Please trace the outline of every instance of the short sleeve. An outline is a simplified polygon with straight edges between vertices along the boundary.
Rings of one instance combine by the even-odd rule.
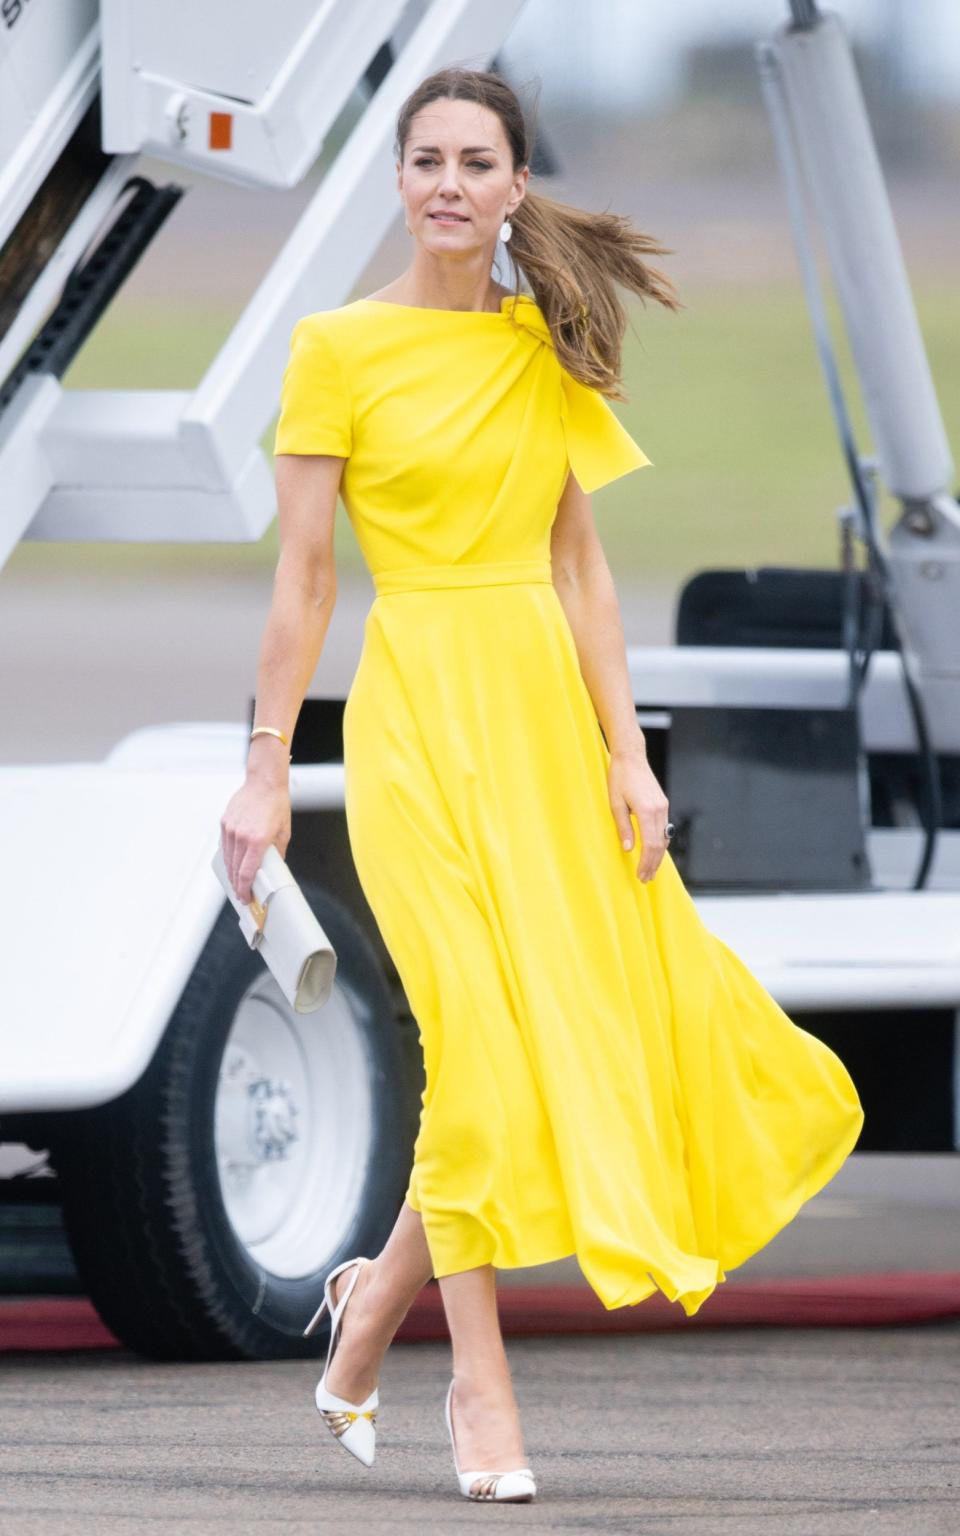
[[[283,375],[281,390],[281,409],[275,436],[274,454],[326,454],[348,458],[352,450],[352,403],[342,368],[317,316],[307,315],[296,322],[291,336],[289,359]]]
[[[578,484],[586,494],[636,469],[653,464],[619,420],[604,397],[596,390],[583,384],[563,369],[561,409],[569,463]]]

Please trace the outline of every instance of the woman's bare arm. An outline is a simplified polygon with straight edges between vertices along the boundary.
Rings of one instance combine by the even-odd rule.
[[[336,456],[281,454],[274,459],[281,550],[274,577],[272,602],[262,635],[257,674],[255,723],[277,727],[290,738],[321,653],[336,598],[336,575],[333,549],[336,503],[345,459]],[[274,841],[283,857],[290,834],[289,791],[289,750],[276,736],[261,735],[249,743],[245,784],[229,802],[221,821],[225,863],[240,900],[250,901],[253,879],[267,847]]]
[[[576,643],[581,670],[611,755],[609,789],[611,809],[624,847],[632,847],[631,812],[637,817],[644,851],[636,873],[646,881],[656,872],[666,846],[662,833],[667,820],[668,802],[647,761],[645,737],[636,719],[621,616],[614,583],[597,533],[589,496],[582,491],[571,470],[560,500],[551,535],[552,578]]]

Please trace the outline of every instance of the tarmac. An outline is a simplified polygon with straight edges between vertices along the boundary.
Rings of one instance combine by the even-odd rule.
[[[603,1532],[659,1536],[957,1536],[960,1518],[960,1316],[919,1326],[794,1328],[736,1327],[561,1337],[507,1336],[507,1348],[538,1496],[534,1503],[478,1515],[458,1491],[442,1413],[450,1360],[449,1342],[394,1342],[383,1365],[377,1461],[366,1470],[335,1444],[313,1409],[314,1361],[158,1366],[120,1349],[8,1356],[0,1368],[0,1528],[9,1536],[140,1536],[158,1530],[193,1536],[257,1533],[448,1533],[484,1521],[511,1521],[528,1532]],[[728,1275],[728,1284],[857,1271],[960,1270],[960,1182],[956,1157],[853,1154],[829,1184],[761,1252]],[[498,1275],[503,1285],[577,1284],[579,1268],[573,1260]]]
[[[606,1338],[514,1339],[507,1344],[529,1459],[539,1483],[536,1501],[480,1513],[459,1494],[443,1417],[450,1348],[441,1343],[392,1345],[381,1378],[376,1461],[369,1470],[348,1456],[323,1426],[313,1407],[314,1362],[158,1366],[123,1353],[20,1358],[0,1382],[0,1514],[5,1536],[137,1536],[162,1529],[187,1536],[342,1533],[445,1533],[492,1523],[527,1532],[602,1532],[668,1536],[953,1536],[960,1527],[960,1322],[901,1329],[745,1330]]]

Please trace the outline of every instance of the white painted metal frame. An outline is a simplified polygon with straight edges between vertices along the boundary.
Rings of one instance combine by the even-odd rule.
[[[840,18],[827,10],[809,31],[782,25],[768,45],[768,57],[775,58],[797,133],[796,143],[817,209],[884,481],[895,496],[921,501],[951,487],[954,466],[918,322],[912,292],[846,31]]]
[[[849,663],[846,651],[802,648],[652,645],[627,647],[627,658],[634,699],[642,706],[667,708],[680,705],[836,709],[845,707],[849,691]],[[861,731],[865,749],[874,752],[913,752],[918,747],[904,683],[901,661],[896,651],[883,650],[873,653],[859,700]],[[939,746],[938,731],[951,723],[935,718],[930,721],[934,744]],[[950,734],[942,750],[952,750]]]
[[[108,153],[143,153],[191,166],[204,174],[245,186],[291,187],[299,184],[317,159],[326,136],[378,48],[394,33],[408,0],[284,0],[266,15],[262,4],[230,0],[144,0],[132,7],[128,0],[102,0],[103,148]],[[211,113],[229,124],[229,142],[218,142],[210,130]]]
[[[257,541],[275,516],[274,480],[258,442],[275,415],[292,326],[302,314],[344,303],[357,277],[378,248],[399,207],[392,150],[396,114],[403,99],[422,77],[446,61],[488,62],[506,36],[524,0],[432,0],[266,276],[195,391],[63,391],[49,378],[32,387],[28,408],[10,423],[0,445],[0,479],[5,485],[9,515],[28,540],[155,542]]]

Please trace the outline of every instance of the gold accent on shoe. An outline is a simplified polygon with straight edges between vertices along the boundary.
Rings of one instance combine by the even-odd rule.
[[[350,1425],[359,1418],[365,1418],[375,1424],[377,1413],[376,1408],[361,1412],[349,1410],[321,1409],[320,1412],[332,1431],[338,1438],[343,1435]]]
[[[470,1498],[482,1500],[495,1497],[497,1484],[500,1480],[499,1474],[488,1474],[477,1482],[470,1488]]]

